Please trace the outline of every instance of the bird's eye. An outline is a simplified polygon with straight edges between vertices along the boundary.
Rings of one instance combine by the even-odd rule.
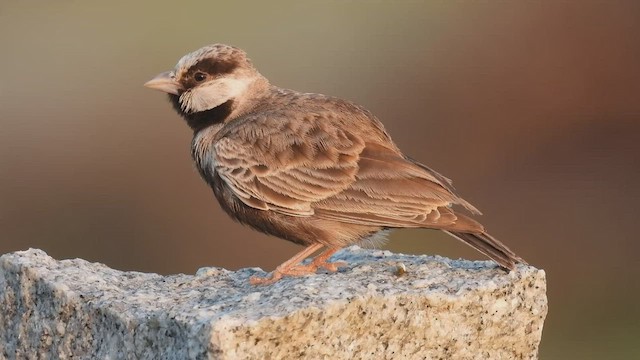
[[[204,73],[202,72],[198,72],[194,74],[194,79],[196,82],[200,82],[204,81],[207,77],[208,76]]]

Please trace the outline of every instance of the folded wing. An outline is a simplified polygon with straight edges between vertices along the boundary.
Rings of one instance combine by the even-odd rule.
[[[293,216],[316,216],[348,223],[387,227],[428,227],[450,229],[478,230],[482,227],[473,220],[458,217],[449,207],[453,204],[459,204],[474,212],[478,211],[454,193],[449,180],[434,171],[403,156],[392,143],[374,134],[379,128],[348,130],[344,125],[318,115],[303,120],[284,117],[271,117],[267,114],[251,119],[228,130],[215,144],[215,170],[242,202],[255,208],[274,211]]]

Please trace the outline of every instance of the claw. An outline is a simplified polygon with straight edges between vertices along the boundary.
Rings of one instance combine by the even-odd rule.
[[[343,261],[331,262],[326,261],[334,254],[340,249],[328,249],[313,259],[310,265],[314,266],[317,268],[323,268],[331,272],[336,272],[341,267],[347,266],[347,263]]]
[[[342,261],[332,262],[327,261],[338,249],[328,249],[317,256],[308,264],[304,265],[298,263],[322,247],[322,244],[315,244],[308,247],[286,262],[279,266],[269,275],[265,277],[252,276],[249,280],[252,285],[268,285],[276,282],[285,276],[290,276],[294,277],[315,274],[320,267],[331,272],[336,272],[341,267],[347,266],[347,263]]]
[[[348,266],[347,262],[341,261],[337,261],[335,262],[325,262],[321,264],[318,264],[318,267],[323,268],[330,272],[335,272],[339,270],[339,268]]]
[[[265,277],[253,276],[250,279],[250,283],[253,285],[268,285],[272,284],[276,282],[285,276],[290,276],[294,277],[315,274],[318,267],[312,264],[307,265],[297,265],[291,266],[287,268],[278,268],[272,272],[269,276]]]
[[[260,285],[269,285],[274,283],[278,281],[282,276],[276,276],[276,274],[270,274],[272,275],[267,277],[251,276],[249,280],[250,284],[255,286]]]

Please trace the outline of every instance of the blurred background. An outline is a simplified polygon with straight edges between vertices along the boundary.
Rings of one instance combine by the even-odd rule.
[[[640,186],[640,1],[404,2],[326,1],[308,2],[101,2],[60,1],[52,2],[0,0],[0,254],[35,247],[57,258],[83,258],[119,269],[163,273],[193,273],[201,266],[235,268],[259,266],[269,271],[300,249],[294,245],[244,228],[227,218],[191,163],[189,148],[192,134],[161,93],[143,88],[142,84],[161,71],[170,70],[181,56],[208,43],[221,42],[244,48],[262,73],[277,85],[307,92],[319,92],[350,99],[371,109],[384,123],[402,150],[453,179],[459,192],[486,214],[480,219],[489,230],[532,264],[547,271],[550,308],[541,344],[541,359],[640,359],[640,256],[640,242],[636,232]],[[442,234],[427,230],[395,231],[385,248],[400,252],[481,259],[480,255]]]

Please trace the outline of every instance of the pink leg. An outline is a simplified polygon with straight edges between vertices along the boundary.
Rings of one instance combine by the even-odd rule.
[[[302,261],[324,246],[324,245],[317,243],[307,247],[280,265],[272,272],[271,276],[263,278],[256,276],[252,276],[249,282],[253,285],[265,285],[274,283],[286,275],[293,276],[300,276],[308,274],[315,273],[315,269],[311,271],[313,269],[298,265]]]
[[[308,265],[299,265],[302,261],[324,246],[320,244],[314,244],[309,246],[279,266],[272,272],[271,276],[263,278],[255,276],[250,278],[251,285],[265,285],[275,283],[284,276],[302,276],[315,273],[318,268],[323,268],[331,272],[336,272],[339,268],[348,265],[343,261],[335,262],[326,261],[341,248],[330,248],[319,254]]]
[[[317,256],[313,259],[310,265],[316,268],[323,268],[331,272],[335,272],[341,267],[347,266],[347,263],[342,261],[334,262],[328,262],[327,260],[335,253],[341,249],[339,248],[329,248]]]

